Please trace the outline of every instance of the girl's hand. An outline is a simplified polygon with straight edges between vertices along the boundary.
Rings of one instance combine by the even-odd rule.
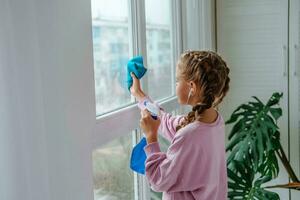
[[[141,116],[142,116],[140,121],[140,125],[143,130],[146,136],[147,142],[147,143],[156,142],[157,140],[158,129],[160,125],[161,122],[159,118],[156,119],[158,120],[154,120],[151,115],[149,111],[145,110],[141,111]]]
[[[136,98],[137,98],[138,101],[142,99],[142,98],[146,96],[144,92],[143,92],[141,88],[140,81],[135,75],[132,71],[130,74],[133,80],[133,83],[131,87],[130,86],[130,91],[132,95]]]

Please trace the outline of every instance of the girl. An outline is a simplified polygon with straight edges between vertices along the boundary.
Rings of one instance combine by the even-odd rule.
[[[185,116],[172,116],[161,108],[161,114],[158,120],[154,120],[144,106],[144,101],[149,101],[153,102],[141,89],[139,80],[132,73],[133,84],[130,90],[133,96],[137,98],[142,117],[141,116],[140,125],[144,132],[147,140],[147,144],[144,148],[147,157],[145,165],[146,167],[146,176],[153,190],[163,192],[163,200],[225,200],[227,197],[227,180],[225,150],[225,140],[224,121],[218,110],[217,106],[223,99],[229,89],[229,83],[230,79],[228,75],[230,71],[225,62],[219,55],[211,51],[187,51],[181,55],[176,67],[176,93],[178,97],[178,102],[183,105],[192,105],[192,110]],[[158,132],[168,139],[171,143],[166,153],[161,152],[158,140]]]

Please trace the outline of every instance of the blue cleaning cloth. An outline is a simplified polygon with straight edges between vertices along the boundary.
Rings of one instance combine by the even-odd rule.
[[[148,70],[144,67],[143,62],[143,57],[141,56],[136,56],[138,57],[133,57],[132,59],[128,61],[127,66],[127,82],[129,92],[131,87],[133,83],[133,80],[130,74],[132,71],[138,79],[142,78],[146,72]]]
[[[144,136],[139,143],[133,148],[131,155],[130,164],[130,168],[134,171],[141,174],[145,174],[145,169],[146,153],[144,152],[144,148],[147,144],[146,138]]]

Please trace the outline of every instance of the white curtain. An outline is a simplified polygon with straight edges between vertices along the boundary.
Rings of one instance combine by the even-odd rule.
[[[83,0],[76,1],[66,0],[0,0],[0,117],[0,199],[7,200],[72,200],[92,199],[92,169],[90,139],[95,123],[94,83],[93,78],[90,9],[90,2]]]

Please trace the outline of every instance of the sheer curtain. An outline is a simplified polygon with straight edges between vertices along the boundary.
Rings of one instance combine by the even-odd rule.
[[[92,53],[90,19],[90,2],[83,0],[76,1],[66,0],[55,0],[51,1],[41,0],[1,0],[0,5],[0,112],[0,178],[0,199],[11,200],[23,199],[28,200],[40,200],[93,199],[92,186],[92,169],[90,141],[90,136],[94,129],[95,121],[95,106],[94,85],[92,63]]]

